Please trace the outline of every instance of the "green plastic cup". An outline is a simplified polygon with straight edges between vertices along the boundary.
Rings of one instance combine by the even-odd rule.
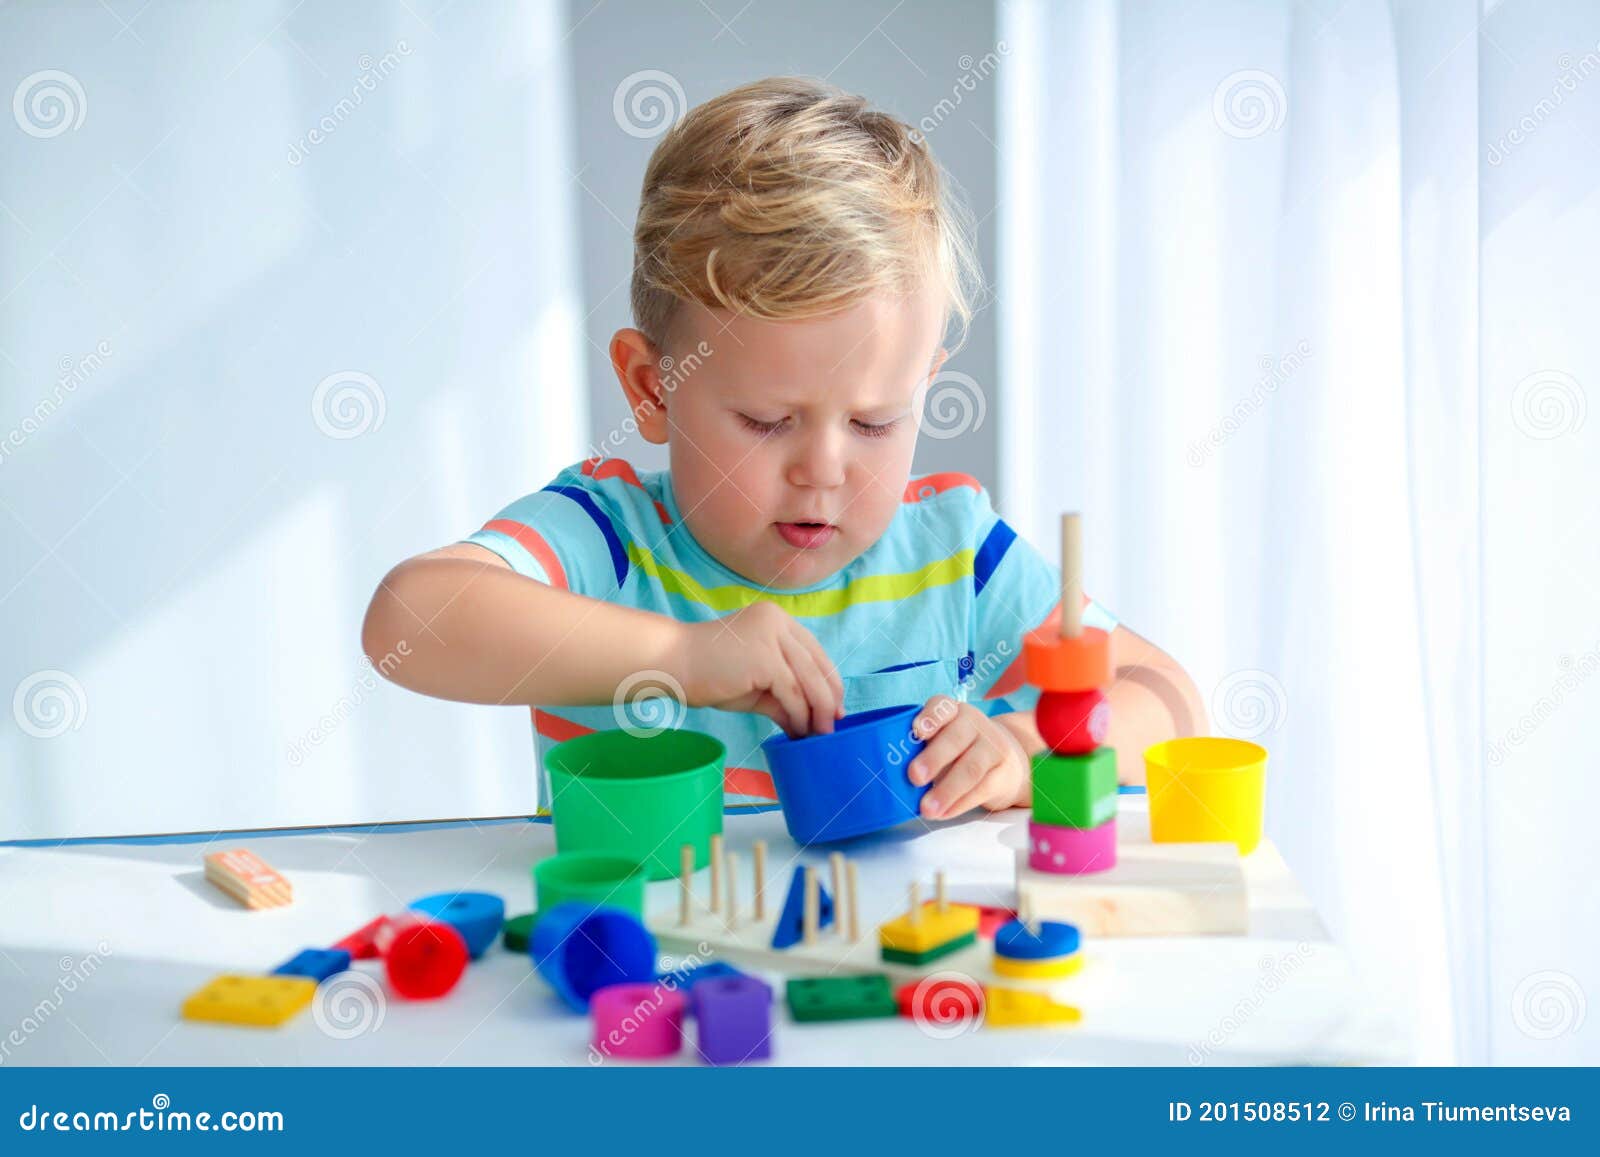
[[[721,833],[723,822],[723,773],[726,751],[720,739],[691,730],[671,730],[644,736],[613,730],[596,732],[560,743],[549,750],[545,759],[552,791],[551,810],[558,852],[607,852],[641,863],[652,881],[678,876],[681,845],[692,845],[696,870],[710,862],[710,836]]]
[[[643,901],[647,874],[642,864],[629,857],[600,852],[561,852],[534,864],[532,871],[537,911],[533,919],[562,902],[575,901],[590,905],[618,907],[643,918]]]

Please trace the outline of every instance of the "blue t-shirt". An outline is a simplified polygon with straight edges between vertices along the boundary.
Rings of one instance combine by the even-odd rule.
[[[717,618],[759,601],[775,602],[811,630],[841,674],[847,713],[894,705],[922,704],[937,693],[975,702],[992,715],[1034,707],[1039,692],[1020,681],[1021,637],[1050,617],[1060,598],[1059,570],[998,517],[981,485],[963,473],[939,473],[910,479],[898,511],[882,537],[840,572],[808,588],[769,590],[740,577],[703,549],[683,523],[667,471],[639,474],[623,459],[593,459],[562,471],[550,485],[511,504],[466,540],[493,551],[521,575],[582,595],[696,622]],[[532,717],[540,756],[538,807],[545,812],[550,797],[543,753],[556,742],[601,728],[682,726],[714,735],[727,745],[725,806],[769,805],[776,798],[760,744],[779,729],[765,716],[682,706],[681,692],[657,671],[620,686],[618,705],[535,707]],[[1117,619],[1091,600],[1084,609],[1084,623],[1111,631]],[[679,699],[651,698],[651,692],[664,690]]]

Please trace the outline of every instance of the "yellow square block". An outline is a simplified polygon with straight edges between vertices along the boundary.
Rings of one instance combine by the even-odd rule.
[[[922,904],[919,922],[912,924],[908,913],[882,924],[879,929],[880,946],[904,952],[922,953],[960,937],[977,934],[979,925],[979,912],[975,907],[957,904],[948,904],[944,912],[939,912],[936,900]]]
[[[261,1026],[277,1026],[290,1019],[311,1002],[318,984],[311,978],[284,976],[253,976],[225,974],[215,978],[187,998],[182,1007],[182,1014],[186,1019]]]
[[[1042,980],[1063,978],[1077,973],[1082,967],[1082,951],[1061,957],[1036,960],[1026,960],[1004,957],[997,954],[993,960],[993,968],[997,975],[1017,979]]]
[[[1058,1003],[1042,993],[988,986],[985,986],[985,1024],[994,1027],[1022,1027],[1052,1024],[1077,1023],[1082,1019],[1081,1011],[1075,1007]]]

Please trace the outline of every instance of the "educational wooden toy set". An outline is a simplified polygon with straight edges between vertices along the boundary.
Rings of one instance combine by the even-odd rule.
[[[1116,754],[1104,743],[1110,723],[1106,694],[1115,674],[1109,634],[1082,623],[1081,523],[1068,514],[1062,528],[1062,600],[1060,622],[1024,638],[1025,678],[1041,690],[1035,721],[1048,749],[1032,759],[1028,845],[1016,853],[1016,910],[950,902],[944,871],[936,871],[931,901],[910,881],[907,908],[864,935],[857,864],[835,849],[827,855],[827,888],[818,863],[797,863],[778,904],[769,903],[766,842],[753,843],[748,893],[739,854],[724,847],[720,804],[724,750],[714,738],[678,730],[650,737],[600,732],[558,745],[550,754],[557,851],[531,869],[537,911],[508,919],[502,898],[484,893],[440,893],[415,900],[402,914],[380,916],[328,948],[306,948],[265,976],[220,975],[183,1002],[185,1018],[255,1025],[281,1025],[313,1000],[318,983],[365,959],[382,959],[390,989],[404,998],[444,996],[496,940],[524,955],[567,1007],[590,1018],[593,1053],[636,1060],[676,1056],[692,1034],[697,1059],[718,1066],[772,1056],[774,991],[735,964],[784,973],[784,1002],[794,1023],[907,1017],[929,1026],[971,1021],[995,1028],[1075,1024],[1083,1014],[1068,998],[1084,965],[1083,937],[1244,932],[1248,913],[1240,860],[1260,839],[1265,751],[1230,739],[1173,740],[1149,750],[1151,839],[1136,824],[1118,834]],[[841,719],[834,734],[798,740],[776,737],[765,746],[790,835],[801,846],[879,831],[914,819],[927,786],[911,787],[903,769],[920,745],[911,734],[915,705]],[[251,908],[289,903],[290,884],[251,853],[240,850],[206,857],[206,876]],[[647,912],[646,881],[678,878],[676,909]],[[658,972],[658,949],[690,957],[694,965]],[[697,896],[694,877],[704,867],[709,895]]]

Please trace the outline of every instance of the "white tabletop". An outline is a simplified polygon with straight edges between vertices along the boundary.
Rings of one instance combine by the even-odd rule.
[[[380,983],[325,984],[313,1008],[279,1029],[253,1029],[185,1022],[177,1013],[184,997],[220,972],[266,973],[304,947],[328,945],[382,912],[398,911],[417,896],[445,890],[486,891],[504,896],[510,915],[532,908],[530,865],[555,849],[546,824],[504,822],[398,831],[379,829],[270,837],[224,836],[213,842],[102,844],[0,849],[0,1064],[156,1065],[588,1064],[588,1023],[559,1004],[524,956],[495,947],[472,965],[456,989],[442,1000],[416,1002],[382,997],[380,961],[356,965]],[[1248,936],[1120,939],[1085,942],[1085,967],[1072,986],[1084,1022],[1066,1029],[985,1029],[935,1041],[909,1020],[796,1025],[781,1008],[782,976],[763,973],[779,992],[774,1062],[792,1064],[1154,1064],[1405,1063],[1410,1057],[1374,992],[1364,991],[1276,850],[1266,843],[1244,861],[1252,911]],[[864,915],[904,910],[906,882],[946,869],[952,899],[1001,904],[1012,902],[1012,871],[1025,811],[925,827],[917,825],[854,843]],[[205,852],[248,846],[292,880],[296,901],[285,909],[247,912],[202,878]],[[768,840],[771,888],[781,890],[800,851],[787,839],[778,813],[727,817],[727,842],[748,866],[751,841]],[[676,883],[653,883],[648,903],[670,909]],[[1143,797],[1123,796],[1120,807],[1129,821],[1142,821]]]

